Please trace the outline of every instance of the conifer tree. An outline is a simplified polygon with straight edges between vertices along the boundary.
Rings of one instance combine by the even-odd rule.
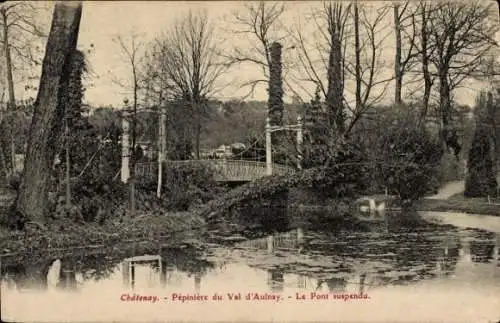
[[[328,130],[326,126],[326,116],[322,106],[319,87],[317,87],[314,98],[311,101],[306,107],[305,123],[306,127],[305,136],[305,152],[306,154],[304,164],[305,167],[311,167],[323,165],[326,160],[326,147]]]
[[[490,136],[487,129],[479,126],[476,130],[469,153],[468,168],[468,172],[465,184],[464,196],[469,197],[478,197],[495,196],[497,188],[497,184],[493,168],[493,162],[491,150]]]

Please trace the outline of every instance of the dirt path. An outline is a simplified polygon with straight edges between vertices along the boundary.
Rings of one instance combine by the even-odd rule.
[[[465,189],[465,183],[464,179],[459,181],[453,181],[449,182],[444,185],[439,189],[437,194],[426,197],[428,199],[448,199],[452,196],[459,193],[463,192]],[[497,182],[500,186],[500,174],[498,174],[497,178]]]
[[[459,193],[463,192],[464,190],[465,181],[461,180],[463,181],[452,181],[447,183],[440,188],[439,189],[437,194],[426,197],[428,199],[447,199],[456,194]]]

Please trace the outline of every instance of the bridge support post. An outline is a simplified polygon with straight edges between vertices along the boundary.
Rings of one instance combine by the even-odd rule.
[[[272,150],[271,131],[270,118],[267,118],[266,121],[265,131],[266,141],[266,175],[271,177],[272,173]]]
[[[161,190],[163,178],[162,179],[163,171],[163,164],[165,160],[166,148],[166,112],[163,106],[160,107],[159,134],[159,140],[158,163],[158,172],[157,193],[157,197],[160,198],[161,196]]]
[[[302,120],[301,116],[298,116],[297,119],[297,139],[296,137],[297,143],[297,149],[298,153],[297,160],[297,167],[300,171],[302,168],[302,157],[303,159],[302,153],[303,133],[303,127]]]
[[[129,160],[130,156],[129,149],[129,124],[125,111],[122,116],[122,134],[121,141],[122,149],[121,172],[121,181],[126,184],[130,177]]]

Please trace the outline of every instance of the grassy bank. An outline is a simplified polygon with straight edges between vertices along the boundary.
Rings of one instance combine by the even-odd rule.
[[[415,203],[416,208],[420,211],[452,212],[459,212],[471,214],[480,214],[496,216],[500,216],[500,203],[488,203],[480,199],[467,198],[463,197],[464,198],[452,198],[447,200],[433,199],[424,199]]]
[[[220,187],[213,179],[211,169],[201,166],[172,165],[164,169],[164,178],[168,179],[163,185],[161,199],[156,196],[157,184],[156,179],[145,177],[137,181],[135,187],[135,216],[130,216],[130,186],[119,181],[110,181],[106,175],[76,180],[72,184],[71,198],[72,202],[71,209],[66,207],[63,192],[53,192],[50,198],[51,214],[44,219],[43,226],[27,222],[24,228],[20,225],[12,225],[17,219],[10,216],[9,209],[17,194],[16,187],[0,187],[0,254],[21,253],[47,249],[107,245],[130,241],[153,240],[159,237],[164,237],[195,228],[204,227],[204,219],[189,209],[196,205],[202,205],[225,191],[226,187]],[[24,230],[12,230],[15,227]]]
[[[94,248],[113,245],[113,244],[147,240],[152,241],[162,238],[176,239],[180,243],[182,239],[178,237],[187,234],[190,230],[202,228],[205,223],[202,219],[191,212],[176,212],[163,215],[144,215],[133,218],[126,217],[110,221],[103,225],[91,223],[79,224],[67,219],[59,219],[48,222],[44,228],[29,224],[24,231],[14,231],[4,228],[0,228],[0,255],[18,254],[29,254],[38,253],[48,249],[52,250],[83,247]]]

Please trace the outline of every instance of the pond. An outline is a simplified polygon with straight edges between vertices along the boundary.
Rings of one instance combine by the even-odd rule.
[[[105,251],[96,250],[43,257],[20,262],[4,258],[0,266],[2,280],[1,291],[2,319],[20,321],[134,321],[215,320],[348,321],[411,321],[490,322],[500,320],[500,265],[499,254],[500,234],[482,229],[463,228],[420,221],[408,224],[386,222],[352,226],[292,222],[281,232],[267,232],[256,228],[250,232],[231,232],[223,234],[213,227],[177,238],[184,243],[174,247],[161,241],[110,248]]]

